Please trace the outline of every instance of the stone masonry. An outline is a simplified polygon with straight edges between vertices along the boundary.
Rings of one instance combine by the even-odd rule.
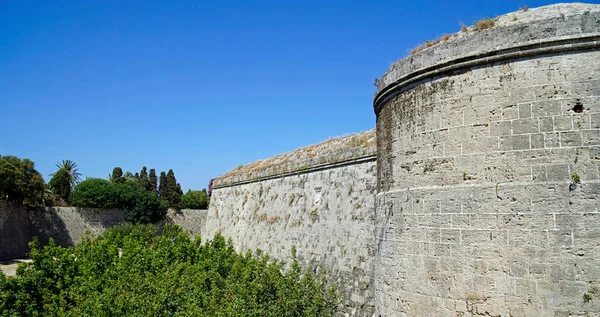
[[[331,140],[266,160],[242,166],[215,180],[207,220],[205,238],[211,238],[216,231],[232,239],[239,252],[249,249],[261,249],[277,259],[289,261],[292,246],[296,246],[298,260],[303,267],[325,272],[330,280],[337,284],[344,298],[341,314],[357,316],[372,316],[374,310],[373,301],[374,219],[374,204],[376,184],[375,131],[370,131]]]
[[[382,78],[375,97],[378,149],[378,190],[376,205],[375,305],[379,316],[600,316],[600,174],[600,5],[568,4],[524,10],[497,18],[494,27],[480,31],[470,30],[397,62]]]

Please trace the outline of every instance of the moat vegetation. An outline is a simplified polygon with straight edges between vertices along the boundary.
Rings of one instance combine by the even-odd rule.
[[[238,253],[234,250],[231,240],[226,241],[220,234],[203,244],[198,236],[194,241],[177,226],[166,225],[162,231],[156,226],[147,224],[126,224],[108,230],[97,239],[85,239],[75,247],[59,247],[52,242],[43,247],[35,240],[30,243],[32,262],[23,264],[18,268],[16,277],[7,277],[0,272],[0,317],[27,316],[333,316],[340,301],[337,291],[329,286],[322,275],[301,271],[293,249],[291,256],[291,263],[286,267],[283,262],[275,261],[261,251]]]

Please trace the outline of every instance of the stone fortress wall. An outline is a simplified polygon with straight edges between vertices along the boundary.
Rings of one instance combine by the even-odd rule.
[[[260,248],[276,258],[289,260],[292,246],[296,246],[298,261],[305,267],[312,267],[319,271],[325,270],[329,278],[338,285],[344,296],[343,313],[358,316],[372,316],[374,309],[373,300],[374,220],[374,205],[376,182],[375,130],[335,139],[266,160],[240,167],[215,180],[207,219],[206,234],[207,239],[217,232],[231,238],[239,251]]]
[[[399,61],[381,78],[374,104],[377,117],[378,163],[378,191],[376,201],[375,305],[379,316],[598,316],[600,312],[600,175],[600,5],[568,4],[524,10],[499,17],[491,29],[460,33],[443,42]]]
[[[217,232],[233,239],[239,251],[257,247],[280,259],[289,259],[291,247],[296,246],[299,261],[307,267],[326,270],[345,296],[342,314],[362,316],[600,316],[600,99],[600,5],[567,4],[524,10],[499,17],[491,29],[460,33],[395,63],[380,80],[374,103],[377,120],[376,130],[338,138],[234,169],[215,180],[209,211],[170,212],[166,222],[182,225],[186,231],[209,239]],[[123,220],[117,212],[104,218],[93,211],[62,209],[48,210],[36,224],[29,211],[8,214],[5,206],[0,203],[0,258],[50,223],[47,236],[62,236],[65,242],[78,241],[81,234],[101,232],[105,227]]]

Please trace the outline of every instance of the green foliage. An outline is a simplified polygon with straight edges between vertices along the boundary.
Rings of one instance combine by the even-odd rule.
[[[36,170],[32,161],[28,159],[20,159],[14,156],[0,156],[0,199],[12,201],[24,204],[30,206],[44,206],[48,200],[47,189],[46,183],[40,173]]]
[[[194,191],[190,190],[181,197],[181,208],[188,209],[207,209],[209,202],[209,198],[205,188],[201,191],[195,190]]]
[[[164,217],[166,213],[166,209],[161,205],[160,200],[155,192],[150,192],[134,184],[128,184],[126,185],[129,186],[132,194],[132,199],[126,202],[124,207],[128,210],[125,215],[127,221],[138,223],[155,223]]]
[[[7,278],[0,273],[0,316],[243,316],[289,317],[300,316],[333,316],[340,301],[334,289],[328,287],[323,278],[310,272],[302,274],[293,249],[290,270],[284,270],[284,264],[273,260],[259,250],[253,253],[237,254],[231,243],[219,235],[202,245],[199,239],[193,240],[178,227],[166,226],[160,236],[154,226],[126,225],[111,229],[95,240],[85,240],[75,247],[59,247],[52,242],[42,249],[36,241],[30,243],[32,262],[20,265],[16,277]]]
[[[119,208],[126,209],[126,220],[136,223],[143,223],[156,222],[166,215],[166,209],[161,204],[156,192],[148,192],[133,181],[128,181],[124,183],[120,183],[112,182],[101,179],[88,179],[78,184],[71,196],[71,205],[78,207],[111,208]]]
[[[68,203],[72,189],[70,181],[70,177],[69,172],[63,169],[59,169],[58,171],[51,175],[52,177],[48,184],[53,193],[59,198],[63,200],[64,202]]]

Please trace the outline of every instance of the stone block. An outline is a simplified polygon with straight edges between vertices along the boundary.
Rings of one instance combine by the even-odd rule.
[[[550,132],[554,131],[554,118],[552,117],[543,117],[538,119],[539,121],[539,128],[540,132]]]
[[[583,130],[582,132],[581,130],[582,144],[585,146],[591,146],[600,145],[600,130]]]
[[[530,139],[529,135],[514,135],[516,136],[504,137],[499,137],[499,150],[502,151],[519,150],[530,149]]]
[[[547,180],[550,181],[570,181],[569,166],[566,164],[553,164],[551,165],[547,165],[546,168]]]
[[[523,119],[513,120],[512,123],[512,133],[516,135],[521,134],[531,133],[535,133],[539,132],[538,119],[536,118],[532,118],[528,119]]]
[[[532,106],[530,103],[527,103],[523,104],[519,104],[518,106],[519,118],[523,119],[524,118],[530,118],[532,115]]]
[[[581,132],[579,131],[573,131],[571,132],[562,132],[560,133],[561,147],[568,147],[581,146],[583,142]]]
[[[543,133],[536,133],[531,135],[531,147],[532,149],[536,149],[545,148],[544,135]]]
[[[544,100],[546,101],[534,102],[532,106],[533,117],[550,117],[562,114],[561,100]]]
[[[512,134],[512,128],[511,121],[500,121],[496,122],[493,122],[489,124],[490,136],[508,136]]]
[[[556,116],[553,118],[554,122],[554,130],[557,131],[565,131],[572,130],[573,128],[572,120],[572,116],[568,115],[564,115],[560,116]]]
[[[450,243],[459,244],[460,242],[460,229],[441,229],[441,242],[444,243]]]

